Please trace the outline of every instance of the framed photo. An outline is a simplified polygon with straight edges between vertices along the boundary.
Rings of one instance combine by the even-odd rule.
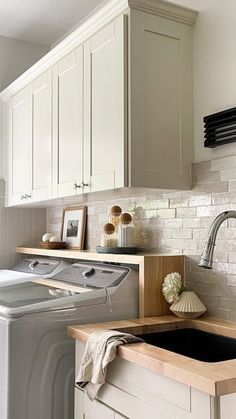
[[[76,206],[72,207],[64,208],[63,213],[62,232],[61,237],[62,241],[67,243],[67,247],[75,249],[83,250],[84,244],[85,231],[86,223],[86,216],[87,214],[86,207],[80,206]]]

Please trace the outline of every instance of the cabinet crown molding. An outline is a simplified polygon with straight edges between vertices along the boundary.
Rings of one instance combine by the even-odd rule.
[[[111,0],[96,12],[77,28],[37,62],[27,70],[0,93],[0,98],[6,102],[16,93],[39,76],[51,66],[56,64],[57,61],[77,47],[112,20],[129,9],[129,8],[143,11],[148,13],[153,14],[189,25],[193,25],[197,16],[197,12],[189,9],[160,0]]]
[[[162,17],[192,26],[194,25],[198,12],[191,9],[182,7],[166,1],[158,0],[128,0],[129,7]]]

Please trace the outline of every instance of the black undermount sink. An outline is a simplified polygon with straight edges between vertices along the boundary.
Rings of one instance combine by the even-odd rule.
[[[236,358],[236,339],[223,336],[191,328],[184,328],[175,330],[139,335],[146,343],[195,359],[204,362],[220,362]]]

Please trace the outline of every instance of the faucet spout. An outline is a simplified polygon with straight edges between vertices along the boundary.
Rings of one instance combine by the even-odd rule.
[[[212,269],[213,265],[213,257],[216,239],[219,228],[224,221],[229,218],[236,218],[236,211],[232,210],[227,211],[223,212],[217,216],[210,227],[206,243],[205,244],[201,258],[198,266],[208,269]]]

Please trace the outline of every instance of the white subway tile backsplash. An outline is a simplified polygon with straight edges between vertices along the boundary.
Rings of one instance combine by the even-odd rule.
[[[151,208],[154,209],[168,208],[169,206],[169,199],[157,199],[159,200],[155,200],[151,201]]]
[[[229,298],[220,297],[219,300],[218,307],[221,308],[231,310],[236,310],[236,303],[235,299]]]
[[[231,252],[230,250],[229,255],[229,262],[232,263],[236,263],[236,252]],[[235,284],[236,286],[236,283]]]
[[[190,207],[186,208],[177,208],[177,218],[184,218],[195,217],[197,214],[197,208],[193,208]]]
[[[166,219],[170,219],[175,218],[176,212],[175,214],[175,209],[159,209],[161,210],[157,210],[157,213],[158,217]]]
[[[184,245],[183,247],[184,242],[183,239],[174,239],[170,238],[172,239],[164,239],[162,240],[162,244],[164,248],[170,248],[168,249],[174,248],[179,249],[183,249]]]
[[[182,229],[173,229],[172,232],[172,238],[192,238],[192,229],[180,228]]]
[[[215,217],[222,212],[226,211],[230,209],[234,209],[234,204],[226,204],[224,205],[219,205],[205,206],[201,206],[197,207],[197,216],[200,217]]]
[[[163,252],[169,252],[173,254],[186,254],[186,284],[196,291],[208,308],[208,314],[220,318],[236,320],[236,219],[228,220],[219,228],[214,255],[214,267],[212,271],[204,270],[198,266],[199,258],[204,246],[210,226],[215,218],[219,213],[230,209],[236,210],[236,155],[224,158],[193,164],[193,189],[189,191],[158,191],[151,194],[148,190],[146,195],[139,196],[121,197],[115,202],[104,198],[104,201],[89,203],[88,208],[87,238],[86,245],[89,250],[93,250],[100,241],[101,227],[103,223],[107,222],[110,209],[115,204],[120,205],[124,211],[128,211],[133,215],[136,232],[137,243],[143,250]],[[62,207],[47,209],[47,230],[60,234],[61,229]]]
[[[231,191],[234,192],[236,191],[236,180],[232,180],[234,181],[229,181],[228,184],[228,189],[231,193]]]
[[[193,180],[194,184],[198,183],[199,184],[205,184],[218,182],[221,180],[228,180],[226,179],[222,179],[220,175],[220,171],[213,171],[215,172],[203,173],[199,173],[194,176],[193,175]]]
[[[218,262],[214,264],[218,272],[220,272],[232,275],[236,275],[236,264],[228,263],[224,263]]]
[[[211,317],[218,318],[225,320],[232,320],[230,316],[231,311],[230,310],[222,309],[215,307],[208,307],[207,305],[207,315]]]
[[[211,195],[207,194],[203,195],[197,196],[192,196],[189,200],[189,206],[191,207],[200,206],[211,205]]]
[[[198,248],[198,242],[194,239],[184,239],[184,249],[190,249],[194,250]]]
[[[145,210],[143,216],[143,218],[151,219],[152,218],[157,218],[157,211],[155,210]],[[160,218],[164,218],[166,217],[162,217]]]
[[[108,222],[108,217],[107,213],[102,213],[98,215],[98,223],[102,224],[100,223],[104,224]]]
[[[200,218],[186,218],[184,219],[183,220],[183,227],[186,228],[195,228],[197,229],[202,227],[202,219]]]
[[[187,197],[185,198],[174,198],[170,199],[170,208],[171,208],[188,207],[188,203],[189,201]]]
[[[205,240],[207,239],[208,229],[193,229],[193,238],[196,239]]]
[[[228,169],[235,168],[236,166],[236,155],[232,155],[234,156],[230,156],[216,159],[211,161],[211,171],[223,170]]]
[[[236,170],[235,168],[233,169],[222,170],[220,173],[220,177],[222,181],[236,180]]]
[[[164,228],[181,228],[183,226],[183,222],[182,219],[167,219],[162,221],[164,221]]]
[[[192,171],[193,175],[204,173],[209,173],[211,170],[211,162],[210,160],[208,161],[198,163],[194,163],[192,166]]]
[[[172,238],[172,230],[170,229],[165,229],[160,231],[162,231],[162,234],[163,238],[170,239],[168,238]]]
[[[188,256],[199,255],[200,257],[201,253],[201,250],[199,249],[188,249],[184,248],[182,253],[184,253],[182,254]]]
[[[196,193],[196,192],[201,193],[221,192],[227,192],[228,190],[228,182],[226,181],[220,181],[222,182],[209,183],[203,184],[199,183],[193,184],[193,188],[192,191]]]

